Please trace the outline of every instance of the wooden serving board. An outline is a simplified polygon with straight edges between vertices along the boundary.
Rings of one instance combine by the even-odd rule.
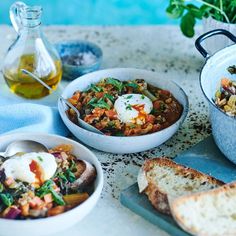
[[[223,155],[215,144],[212,136],[210,136],[193,147],[186,151],[178,155],[174,160],[176,162],[198,170],[213,176],[227,183],[236,180],[236,165],[231,162],[227,159]],[[137,214],[166,231],[172,236],[189,236],[190,234],[186,233],[180,228],[178,226],[171,217],[157,212],[152,206],[144,194],[139,194],[137,182],[135,184],[129,187],[122,192],[120,196],[120,200],[122,204]]]

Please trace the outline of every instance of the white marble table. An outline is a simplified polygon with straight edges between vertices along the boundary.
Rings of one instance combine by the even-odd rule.
[[[105,176],[105,183],[102,195],[98,204],[92,212],[82,221],[72,228],[59,234],[60,236],[69,235],[78,235],[82,236],[95,235],[99,236],[108,235],[117,236],[142,235],[151,235],[166,236],[167,234],[155,226],[123,207],[119,202],[119,195],[122,190],[135,182],[139,167],[145,159],[165,155],[172,157],[208,136],[211,131],[210,125],[208,119],[208,108],[205,100],[200,90],[198,79],[201,66],[204,60],[194,48],[194,39],[188,39],[182,36],[177,26],[152,26],[130,27],[88,27],[66,26],[49,26],[44,28],[46,34],[51,42],[57,42],[63,40],[83,39],[92,41],[100,45],[104,53],[104,57],[102,68],[123,67],[134,67],[156,71],[158,74],[158,79],[173,80],[183,87],[189,97],[190,107],[189,115],[182,127],[172,139],[159,147],[146,152],[136,154],[124,155],[114,155],[101,152],[92,149],[102,164]],[[6,50],[16,36],[12,29],[8,26],[0,25],[0,61],[2,62]],[[22,102],[22,99],[10,94],[1,75],[0,80],[0,104],[4,104],[9,99],[14,103]],[[39,103],[55,106],[57,97],[60,92],[67,83],[63,80],[58,91],[48,98],[37,101]],[[198,29],[198,36],[201,29]]]

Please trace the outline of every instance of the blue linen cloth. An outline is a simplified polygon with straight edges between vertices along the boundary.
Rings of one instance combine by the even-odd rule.
[[[56,107],[51,107],[43,105],[28,103],[21,103],[17,104],[6,105],[0,106],[0,135],[2,134],[14,132],[40,132],[52,134],[56,134],[64,136],[68,135],[68,131],[60,117],[59,113]]]

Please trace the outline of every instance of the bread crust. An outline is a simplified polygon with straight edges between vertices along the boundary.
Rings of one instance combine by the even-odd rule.
[[[189,167],[187,167],[184,165],[178,164],[172,160],[166,157],[162,157],[160,158],[155,158],[145,161],[144,165],[143,165],[142,169],[146,172],[150,171],[156,165],[161,166],[159,167],[166,166],[170,167],[176,170],[180,175],[185,176],[191,177],[193,179],[202,177],[207,178],[208,181],[213,184],[223,185],[225,183],[209,175],[207,175],[203,173]]]
[[[204,178],[206,182],[208,182],[212,184],[220,186],[224,184],[225,183],[221,181],[210,176],[188,167],[178,164],[171,160],[166,157],[161,157],[163,158],[155,158],[145,161],[145,162],[141,168],[140,174],[141,172],[143,176],[145,172],[147,182],[146,187],[145,189],[141,189],[148,197],[151,203],[156,209],[162,213],[167,214],[171,214],[168,197],[167,193],[163,192],[160,188],[149,179],[148,179],[146,174],[150,171],[156,166],[163,167],[169,167],[173,169],[177,175],[181,175],[182,177],[186,177],[190,179],[200,179]],[[144,184],[140,183],[139,183],[140,186]]]
[[[213,235],[209,233],[201,232],[203,231],[200,232],[196,229],[187,227],[184,220],[178,211],[178,206],[183,204],[191,199],[193,199],[196,201],[202,197],[203,196],[214,196],[222,192],[227,192],[232,188],[234,188],[236,192],[236,182],[231,182],[233,183],[226,184],[218,188],[203,192],[195,193],[190,195],[184,196],[182,196],[172,201],[170,204],[171,213],[175,220],[180,226],[182,228],[193,235],[200,236],[223,236],[220,234],[215,234]],[[234,232],[229,232],[224,236],[234,236],[236,235],[236,231]]]
[[[170,214],[170,211],[168,198],[167,194],[164,193],[157,188],[153,183],[149,184],[147,188],[145,189],[145,193],[148,197],[148,198],[154,207],[160,212],[166,214]]]

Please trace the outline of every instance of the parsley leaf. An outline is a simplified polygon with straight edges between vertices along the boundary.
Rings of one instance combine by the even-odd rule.
[[[176,19],[181,19],[180,24],[181,30],[184,35],[188,37],[193,37],[194,33],[194,29],[197,19],[207,18],[210,16],[215,20],[222,22],[228,23],[232,23],[232,24],[236,23],[236,18],[235,14],[236,8],[236,0],[215,0],[195,1],[197,2],[201,2],[201,5],[197,4],[195,5],[191,3],[188,3],[192,1],[182,0],[169,0],[169,4],[166,10],[167,15],[171,18]]]
[[[95,92],[102,92],[103,90],[104,89],[100,87],[93,84],[92,83],[90,89]]]
[[[41,198],[45,195],[49,193],[50,193],[50,191],[54,183],[52,180],[48,180],[36,191],[36,195]]]
[[[106,103],[103,99],[102,97],[101,99],[100,99],[95,103],[91,103],[90,105],[96,108],[96,107],[103,108],[109,110],[110,110],[110,108],[109,104]]]
[[[43,162],[43,158],[41,156],[37,156],[37,157],[39,161]]]
[[[131,87],[135,89],[138,89],[139,87],[139,85],[135,83],[131,82],[130,82],[126,84],[126,86]]]
[[[112,102],[114,102],[115,99],[114,96],[113,96],[110,94],[106,93],[104,96],[104,98],[106,98],[110,100]]]
[[[5,193],[1,193],[0,196],[0,198],[4,204],[5,205],[9,207],[10,206],[13,204],[13,198],[11,194],[7,193],[3,194]]]
[[[128,99],[132,98],[132,95],[130,95],[125,98]]]
[[[121,92],[124,86],[122,82],[116,79],[112,78],[107,78],[106,80],[106,84],[110,84],[114,86],[119,92]]]
[[[57,177],[58,175],[58,179],[59,178],[65,183],[68,181],[66,177],[63,172],[59,172],[61,173],[58,173]]]
[[[65,203],[61,195],[54,190],[53,186],[55,183],[51,180],[46,181],[36,192],[36,195],[41,198],[45,195],[49,193],[51,193],[54,201],[58,204],[61,205],[65,205]]]
[[[126,106],[126,110],[132,110],[132,106],[130,104]]]
[[[186,13],[184,16],[183,16],[181,20],[180,27],[182,31],[187,37],[193,37],[195,32],[194,31],[194,27],[196,23],[196,22],[195,18],[191,12]]]
[[[96,102],[97,102],[97,98],[93,98],[86,104],[90,105]]]
[[[69,182],[72,183],[76,180],[76,178],[73,172],[69,169],[67,169],[65,175],[66,173],[66,176]]]
[[[51,189],[50,192],[52,195],[54,201],[59,205],[65,205],[65,203],[62,196],[55,191],[54,189]]]

